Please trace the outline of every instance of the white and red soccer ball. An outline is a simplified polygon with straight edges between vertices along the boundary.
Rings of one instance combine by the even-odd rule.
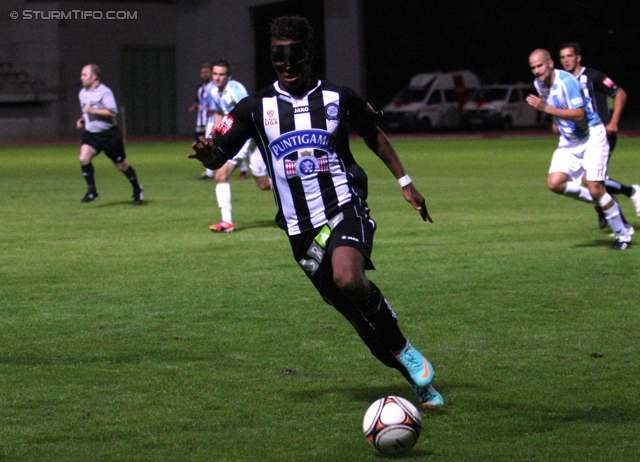
[[[396,396],[386,396],[375,401],[366,411],[363,421],[363,430],[366,437],[373,447],[383,454],[388,455],[396,455],[404,453],[412,449],[418,440],[422,427],[422,421],[419,411],[411,402],[404,398]]]

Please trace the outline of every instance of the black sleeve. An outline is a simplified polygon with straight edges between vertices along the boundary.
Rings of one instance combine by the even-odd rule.
[[[376,119],[377,113],[365,99],[350,89],[345,89],[345,97],[347,113],[346,123],[350,126],[363,138],[377,134],[378,129],[376,123]]]
[[[591,77],[594,85],[595,90],[604,93],[609,96],[613,98],[620,88],[615,83],[615,82],[600,71],[594,71]]]
[[[230,113],[224,116],[221,121],[215,128],[216,134],[215,141],[221,152],[229,159],[233,158],[240,150],[248,139],[252,137],[253,131],[252,114],[255,100],[250,97],[246,97],[239,102]]]

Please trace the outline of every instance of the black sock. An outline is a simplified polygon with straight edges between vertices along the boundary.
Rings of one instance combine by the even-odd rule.
[[[129,166],[127,170],[122,173],[128,178],[128,179],[131,183],[133,187],[136,192],[140,190],[140,185],[139,185],[136,173],[132,166]]]
[[[363,339],[364,343],[367,345],[371,352],[377,359],[388,367],[398,370],[405,378],[409,383],[413,383],[411,376],[404,366],[403,367],[392,352],[380,342],[376,340],[369,340]]]
[[[609,194],[622,194],[628,197],[634,194],[635,191],[633,187],[625,185],[616,181],[611,179],[605,180],[605,185],[606,189]]]
[[[372,289],[371,294],[366,304],[357,308],[379,334],[379,337],[387,349],[392,352],[399,352],[405,347],[407,340],[402,333],[398,325],[396,315],[376,285],[370,282]]]
[[[81,165],[82,174],[88,186],[88,192],[96,192],[95,180],[94,175],[94,166],[90,163],[86,165]]]
[[[375,329],[370,322],[358,311],[353,309],[353,304],[349,301],[346,305],[347,309],[341,306],[336,306],[336,308],[353,326],[361,339],[369,349],[373,356],[388,367],[398,370],[409,383],[413,383],[413,380],[407,370],[397,359],[395,355],[386,344],[381,337],[381,332]]]

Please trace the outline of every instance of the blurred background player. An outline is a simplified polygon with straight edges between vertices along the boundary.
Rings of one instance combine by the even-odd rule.
[[[617,143],[618,126],[627,98],[626,92],[611,79],[601,71],[586,67],[581,64],[581,47],[576,41],[560,45],[560,62],[565,70],[572,73],[580,82],[584,96],[587,97],[592,108],[599,116],[606,129],[609,146],[609,161]],[[633,202],[638,216],[640,216],[640,185],[625,185],[608,177],[604,182],[608,194],[622,194],[628,197]],[[599,218],[599,225],[601,229],[605,227],[607,223],[600,206],[596,206]],[[611,111],[608,102],[608,97],[613,98],[613,111]]]
[[[192,112],[196,111],[196,125],[194,133],[194,142],[197,143],[200,136],[206,136],[206,131],[208,116],[208,104],[211,81],[212,71],[210,63],[203,63],[200,70],[200,78],[202,82],[198,88],[196,94],[195,102],[189,107],[188,111]],[[213,179],[214,174],[213,170],[208,170],[202,175],[201,179]]]
[[[143,205],[143,188],[138,182],[136,173],[132,166],[127,162],[123,142],[122,133],[116,123],[116,118],[118,111],[114,96],[111,90],[100,81],[100,68],[94,64],[88,64],[82,68],[80,77],[83,88],[79,91],[79,100],[83,115],[77,120],[76,125],[77,129],[84,128],[79,158],[83,175],[89,187],[81,202],[86,203],[100,198],[96,188],[92,159],[103,151],[113,162],[117,168],[127,177],[133,188],[133,205]]]
[[[609,151],[605,128],[599,117],[588,104],[588,100],[583,96],[579,81],[570,73],[556,69],[548,51],[543,49],[536,49],[529,56],[530,69],[535,77],[534,82],[538,95],[532,94],[526,97],[527,103],[539,111],[553,116],[555,124],[560,133],[559,143],[553,155],[547,180],[548,187],[552,192],[565,195],[580,201],[599,204],[617,240],[609,247],[614,250],[625,250],[631,245],[631,238],[621,218],[619,204],[606,190],[604,183],[606,176]],[[586,189],[582,184],[582,180],[587,185]]]
[[[270,190],[271,184],[263,159],[253,140],[247,140],[238,154],[215,171],[216,191],[217,202],[221,211],[221,221],[210,226],[211,230],[215,232],[232,232],[234,228],[232,217],[231,190],[229,179],[234,170],[248,160],[256,184],[262,190]],[[209,107],[214,115],[213,127],[217,127],[221,120],[235,107],[237,103],[248,95],[244,86],[231,78],[230,64],[224,60],[220,60],[212,66],[212,80],[213,84],[210,90]]]
[[[205,120],[205,132],[204,136],[205,138],[211,134],[216,124],[216,120],[220,121],[220,117],[216,119],[216,111],[211,108],[211,91],[215,86],[212,78],[213,70],[213,66],[209,66],[209,72],[210,82],[209,82],[206,93],[206,101],[207,111]],[[240,179],[243,180],[248,177],[247,159],[243,159],[239,162],[240,174]],[[201,179],[206,180],[214,180],[214,171],[210,169],[206,169]],[[223,62],[228,64],[225,60]]]

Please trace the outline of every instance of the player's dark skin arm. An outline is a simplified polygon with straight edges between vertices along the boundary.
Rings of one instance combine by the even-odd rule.
[[[383,162],[392,173],[396,179],[403,177],[406,172],[397,153],[384,133],[378,127],[377,131],[363,136],[365,143]],[[411,183],[402,188],[403,196],[420,214],[423,220],[434,223],[426,207],[425,200],[412,183]]]
[[[202,136],[200,136],[197,143],[194,143],[192,147],[195,153],[186,155],[189,158],[199,160],[205,167],[214,170],[216,170],[223,166],[228,160],[219,150],[213,139],[206,139]]]

